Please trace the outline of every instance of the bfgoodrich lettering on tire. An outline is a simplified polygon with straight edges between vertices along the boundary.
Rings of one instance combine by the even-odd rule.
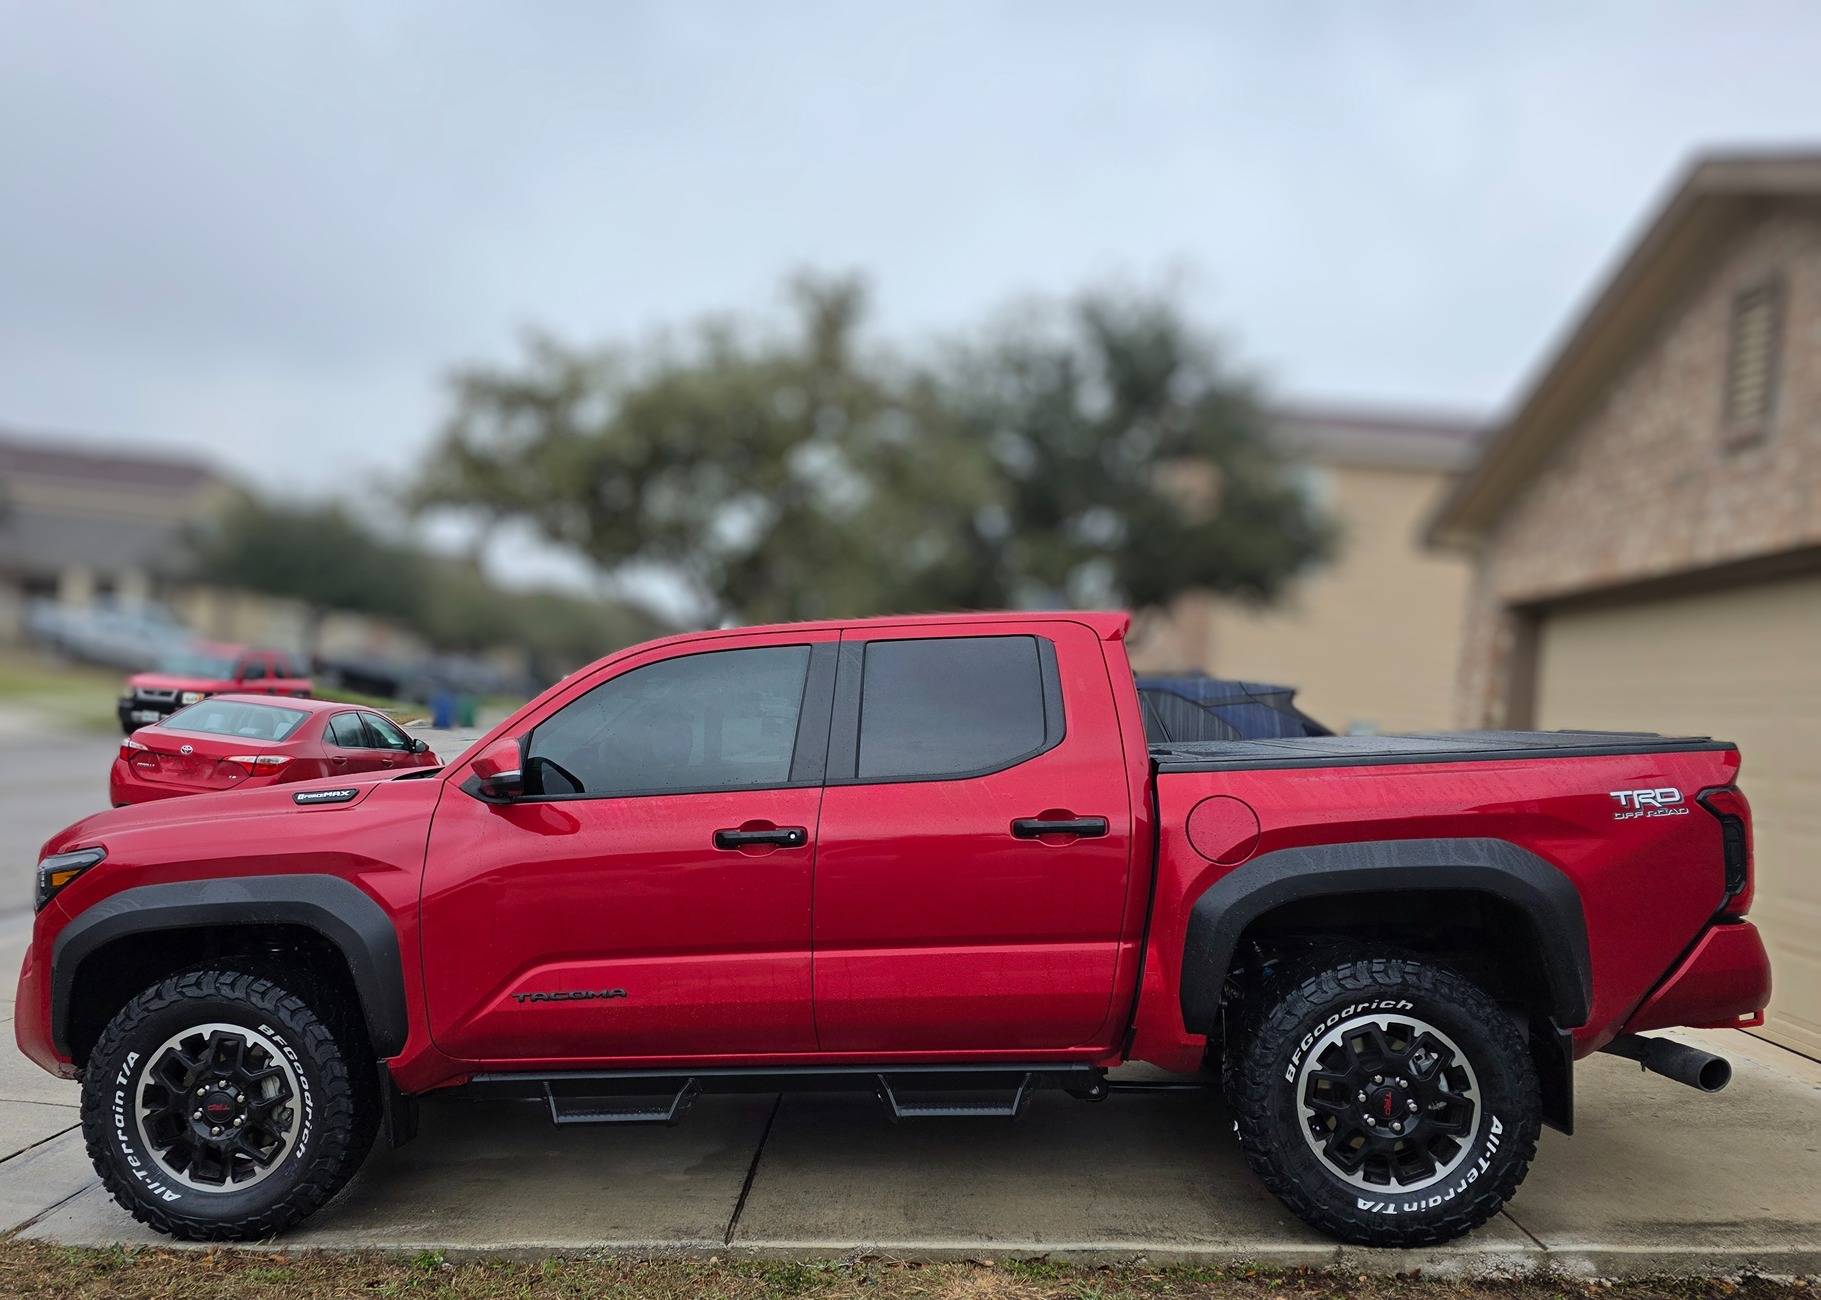
[[[1539,1090],[1532,1061],[1517,1023],[1475,984],[1443,968],[1416,960],[1382,958],[1329,963],[1291,975],[1267,990],[1246,1026],[1225,1081],[1247,1162],[1274,1193],[1307,1222],[1350,1243],[1422,1247],[1447,1241],[1484,1223],[1516,1192],[1534,1155],[1540,1122]]]
[[[311,1213],[345,1184],[370,1146],[377,1122],[369,1065],[349,1059],[358,1035],[344,1026],[339,1035],[302,1000],[267,978],[230,970],[201,970],[172,977],[132,999],[105,1029],[84,1070],[82,1117],[88,1151],[98,1174],[116,1200],[142,1222],[172,1236],[202,1240],[249,1240],[273,1236]]]

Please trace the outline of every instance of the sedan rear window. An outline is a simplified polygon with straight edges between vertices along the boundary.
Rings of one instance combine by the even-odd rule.
[[[287,739],[308,716],[307,712],[268,705],[207,699],[174,712],[161,725],[162,729],[182,731],[188,733],[276,741]]]

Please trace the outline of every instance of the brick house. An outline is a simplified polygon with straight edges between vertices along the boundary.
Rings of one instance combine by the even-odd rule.
[[[1755,805],[1759,888],[1753,912],[1772,951],[1778,987],[1765,1035],[1821,1057],[1821,749],[1814,730],[1821,717],[1821,154],[1708,156],[1690,169],[1549,357],[1504,423],[1432,517],[1426,535],[1438,547],[1472,556],[1474,568],[1459,671],[1458,720],[1467,725],[1621,728],[1712,734],[1739,742],[1745,758],[1741,784]]]
[[[1436,502],[1471,458],[1482,426],[1469,419],[1374,410],[1288,406],[1275,411],[1271,435],[1296,464],[1305,490],[1338,526],[1339,550],[1331,560],[1296,579],[1279,600],[1265,608],[1202,594],[1186,595],[1163,613],[1141,617],[1130,640],[1134,664],[1142,670],[1203,669],[1223,676],[1295,686],[1300,707],[1336,730],[1367,729],[1387,731],[1443,728],[1448,723],[1470,565],[1460,556],[1423,549],[1419,533]]]

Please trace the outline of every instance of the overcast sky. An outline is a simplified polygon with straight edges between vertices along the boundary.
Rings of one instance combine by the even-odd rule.
[[[0,0],[0,425],[188,448],[266,483],[326,492],[406,470],[439,420],[442,372],[463,359],[504,358],[532,322],[583,340],[625,338],[708,309],[777,310],[781,278],[798,266],[864,270],[876,285],[879,336],[907,340],[968,325],[1011,298],[1118,279],[1184,279],[1186,301],[1290,397],[1496,411],[1692,151],[1713,144],[1821,142],[1821,4],[1523,4],[838,4],[70,3]]]

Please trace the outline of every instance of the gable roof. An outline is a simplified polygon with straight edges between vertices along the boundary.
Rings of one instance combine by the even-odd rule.
[[[75,482],[91,486],[186,493],[222,481],[209,466],[180,456],[160,455],[102,445],[72,445],[0,429],[0,478],[26,478]]]
[[[1468,463],[1486,428],[1485,421],[1454,413],[1416,412],[1368,407],[1346,407],[1293,403],[1274,407],[1270,412],[1272,438],[1288,452],[1311,459],[1349,465],[1395,469],[1456,471]]]
[[[1507,503],[1559,441],[1641,335],[1656,324],[1690,276],[1706,265],[1710,250],[1737,230],[1740,223],[1769,201],[1821,197],[1821,152],[1724,152],[1700,157],[1690,166],[1581,313],[1570,322],[1500,427],[1485,442],[1478,458],[1443,499],[1423,531],[1430,546],[1470,546],[1497,518]]]

